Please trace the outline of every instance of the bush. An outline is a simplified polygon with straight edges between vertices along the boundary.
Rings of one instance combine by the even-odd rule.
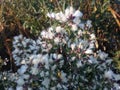
[[[75,89],[90,90],[96,90],[101,89],[105,90],[114,89],[118,90],[120,87],[117,82],[119,79],[119,74],[115,74],[112,70],[114,67],[112,59],[109,58],[108,54],[105,53],[100,50],[96,50],[96,38],[94,32],[92,28],[91,20],[82,20],[83,13],[78,10],[74,10],[73,7],[69,7],[64,10],[66,11],[61,11],[57,13],[55,12],[51,12],[46,15],[50,18],[50,19],[52,23],[51,26],[46,29],[42,30],[40,34],[37,39],[30,39],[23,36],[24,35],[15,36],[13,42],[13,50],[12,54],[15,61],[15,64],[19,67],[16,73],[8,72],[3,72],[3,74],[0,79],[6,82],[7,80],[5,88],[12,90],[16,89],[17,90],[27,89],[32,90],[30,89],[39,90],[71,90]],[[7,83],[11,83],[11,85],[7,84]]]

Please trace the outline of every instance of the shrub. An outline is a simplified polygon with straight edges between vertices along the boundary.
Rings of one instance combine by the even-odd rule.
[[[73,7],[69,7],[64,10],[66,11],[61,11],[57,13],[55,12],[51,12],[46,15],[50,18],[50,19],[52,23],[51,26],[46,29],[42,30],[40,34],[37,39],[33,40],[25,37],[23,35],[15,36],[13,42],[13,50],[12,54],[15,61],[15,64],[19,67],[16,73],[8,72],[3,72],[3,74],[0,78],[4,77],[4,78],[0,80],[7,81],[5,88],[12,90],[16,89],[17,90],[27,89],[30,90],[34,89],[35,90],[71,90],[75,89],[90,90],[97,90],[101,89],[105,90],[114,89],[118,90],[120,87],[117,82],[119,79],[119,74],[115,74],[112,70],[114,67],[112,63],[112,59],[109,58],[108,54],[105,53],[100,50],[96,51],[96,38],[94,32],[91,28],[92,27],[91,20],[89,20],[83,21],[82,19],[83,13],[78,10],[74,10]],[[7,84],[7,83],[11,83],[11,85]]]

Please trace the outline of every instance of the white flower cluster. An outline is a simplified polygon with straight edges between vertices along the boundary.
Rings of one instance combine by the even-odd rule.
[[[48,13],[47,16],[52,19],[54,19],[62,23],[68,23],[68,25],[71,25],[73,30],[77,30],[78,26],[79,27],[82,29],[84,29],[86,25],[89,29],[90,28],[92,27],[91,20],[87,20],[87,22],[86,23],[82,23],[81,19],[83,15],[83,13],[81,11],[77,10],[76,10],[72,7],[68,7],[70,8],[66,8],[64,12],[60,11],[59,13],[53,13],[55,12],[51,13]]]
[[[13,47],[14,49],[12,53],[16,64],[19,67],[16,73],[8,73],[4,75],[8,80],[14,84],[11,86],[8,85],[8,90],[75,90],[79,89],[92,90],[104,89],[102,90],[119,90],[120,86],[115,82],[119,80],[120,80],[120,79],[119,75],[114,73],[111,69],[112,69],[112,61],[108,56],[107,54],[99,50],[100,51],[95,52],[95,48],[96,38],[94,34],[94,33],[89,30],[92,27],[90,19],[84,23],[82,23],[81,19],[83,15],[79,10],[74,11],[73,7],[71,7],[66,9],[64,13],[63,12],[55,13],[48,13],[47,15],[51,18],[56,20],[61,23],[63,23],[66,25],[58,25],[56,26],[54,25],[50,27],[46,30],[42,30],[39,37],[35,40],[26,38],[21,35],[17,36],[14,37],[13,43]]]
[[[28,62],[27,61],[27,59],[29,63],[29,58],[30,56],[38,53],[40,48],[39,46],[39,42],[34,41],[36,40],[29,39],[25,37],[22,36],[24,35],[18,35],[20,36],[16,36],[14,37],[13,48],[14,49],[12,53],[13,57],[15,61],[16,65],[20,65]]]

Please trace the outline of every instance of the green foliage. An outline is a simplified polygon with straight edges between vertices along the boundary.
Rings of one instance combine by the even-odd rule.
[[[45,6],[43,1],[39,0],[34,0],[36,1],[30,0],[12,0],[10,1],[5,1],[1,4],[3,4],[3,21],[6,25],[10,26],[12,23],[14,26],[18,26],[18,27],[20,26],[31,31],[29,32],[36,35],[40,32],[41,28],[42,29],[47,26],[48,26],[47,24],[47,20],[45,14],[45,13],[47,9]]]
[[[0,56],[0,70],[1,70],[3,63],[3,61]]]
[[[120,51],[116,51],[116,52],[113,59],[114,59],[116,63],[115,63],[117,68],[120,69]]]

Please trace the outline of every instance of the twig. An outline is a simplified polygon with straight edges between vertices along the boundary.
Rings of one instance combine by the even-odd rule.
[[[118,20],[117,16],[120,17],[120,15],[115,12],[110,6],[108,9],[112,14],[115,20],[115,19],[119,27],[120,27],[120,20]],[[117,15],[117,16],[116,16]]]
[[[62,10],[58,1],[59,0],[55,0],[60,11],[62,11]]]

